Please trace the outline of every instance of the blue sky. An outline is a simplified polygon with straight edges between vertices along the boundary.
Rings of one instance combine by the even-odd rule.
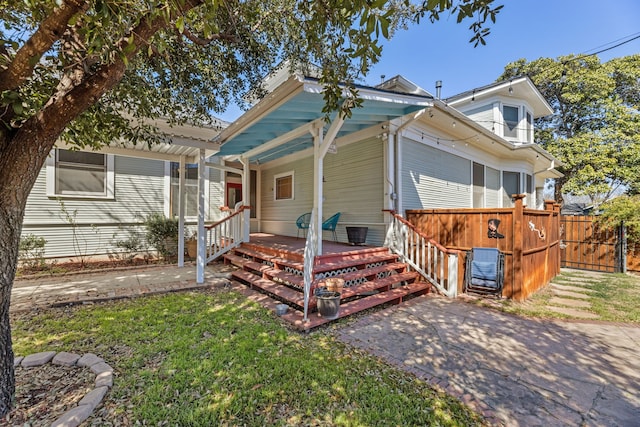
[[[474,48],[468,41],[472,35],[466,22],[457,25],[454,17],[442,16],[440,21],[433,24],[426,20],[406,31],[399,32],[392,40],[385,43],[381,61],[375,65],[363,83],[376,86],[381,80],[381,74],[389,78],[400,74],[432,93],[435,93],[435,80],[443,80],[442,96],[447,97],[488,84],[496,80],[507,64],[521,58],[531,61],[543,57],[555,58],[570,54],[586,54],[610,47],[632,35],[640,36],[640,0],[496,0],[497,4],[505,4],[487,39],[487,45]],[[598,55],[602,62],[617,57],[640,53],[640,38]],[[242,113],[235,108],[220,116],[226,120],[233,120]]]

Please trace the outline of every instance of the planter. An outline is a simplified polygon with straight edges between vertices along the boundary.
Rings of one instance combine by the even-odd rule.
[[[323,284],[327,291],[341,293],[344,286],[344,279],[335,277],[331,278],[327,278],[323,280]]]
[[[338,318],[339,314],[340,300],[340,293],[327,291],[316,294],[318,312],[325,318],[331,320]]]
[[[191,239],[186,241],[186,247],[187,253],[190,258],[196,258],[197,256],[197,240],[193,239]]]
[[[287,313],[289,306],[286,304],[282,304],[282,303],[276,305],[276,314],[279,316],[281,316]]]
[[[353,245],[361,245],[365,244],[367,234],[368,230],[368,227],[346,227],[347,234],[348,238],[348,242]]]

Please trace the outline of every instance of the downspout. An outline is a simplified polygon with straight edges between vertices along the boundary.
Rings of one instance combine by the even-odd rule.
[[[393,145],[395,165],[394,170],[394,180],[393,184],[395,196],[394,205],[394,210],[401,215],[402,201],[402,153],[400,145],[402,141],[402,133],[404,129],[413,123],[428,110],[426,108],[419,111],[415,114],[407,121],[399,125],[392,131],[393,139]]]

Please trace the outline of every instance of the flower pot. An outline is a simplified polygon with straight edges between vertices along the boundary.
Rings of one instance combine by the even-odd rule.
[[[361,245],[365,244],[368,230],[368,227],[346,227],[348,242],[353,245]]]
[[[327,278],[323,280],[323,284],[327,291],[341,293],[344,286],[344,279],[335,277],[331,277],[333,278]]]
[[[327,319],[332,320],[338,318],[339,314],[340,300],[340,293],[327,291],[316,294],[318,312]]]
[[[197,240],[193,239],[189,239],[191,240],[187,240],[186,245],[187,253],[190,258],[196,258],[197,256]]]
[[[287,313],[289,306],[286,304],[282,304],[282,303],[276,305],[276,314],[279,316],[281,316]]]

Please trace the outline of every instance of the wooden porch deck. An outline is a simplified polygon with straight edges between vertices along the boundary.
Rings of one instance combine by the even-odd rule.
[[[239,268],[231,274],[234,280],[264,294],[260,300],[263,305],[275,310],[276,304],[284,303],[289,306],[288,312],[280,317],[298,329],[306,331],[335,320],[322,317],[316,310],[315,288],[322,285],[323,278],[337,277],[345,279],[345,287],[342,292],[338,319],[384,304],[400,304],[404,298],[413,295],[419,295],[429,292],[431,286],[405,264],[398,262],[398,257],[383,247],[357,246],[329,241],[323,241],[323,255],[316,257],[312,274],[313,280],[309,302],[308,320],[304,322],[304,281],[303,276],[305,239],[260,233],[251,234],[249,243],[245,243],[223,257],[226,263],[231,263]]]

